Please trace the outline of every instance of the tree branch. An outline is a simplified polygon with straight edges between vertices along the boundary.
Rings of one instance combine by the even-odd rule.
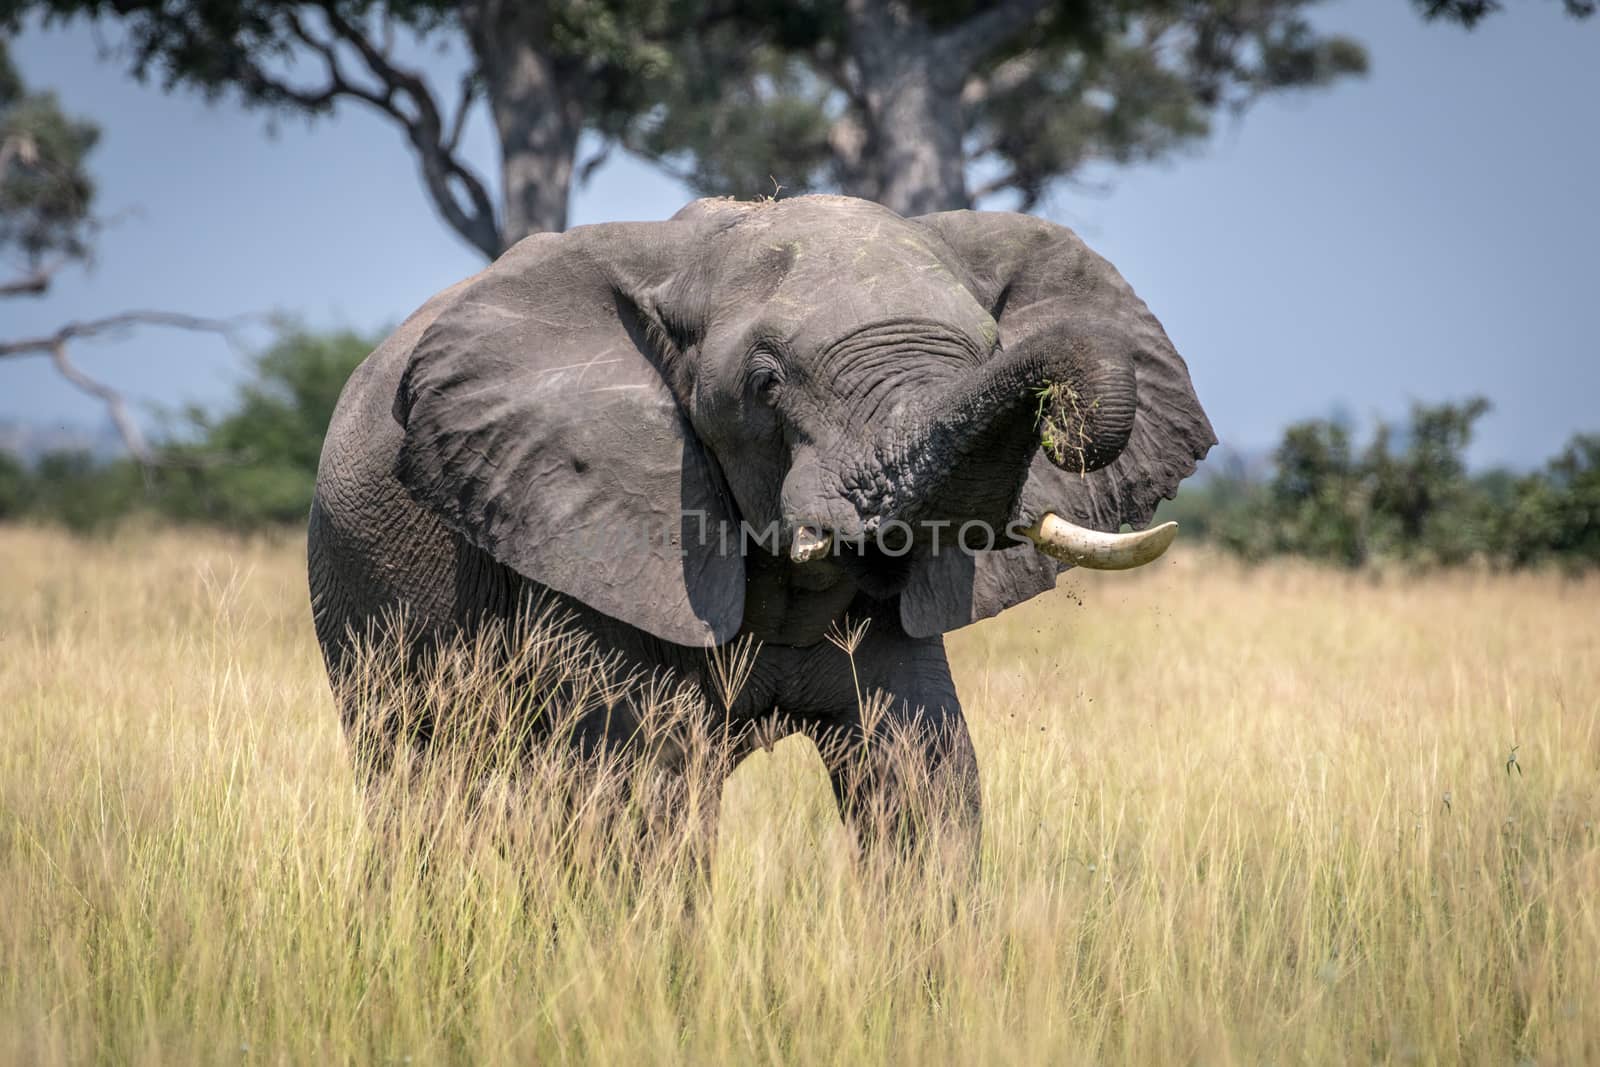
[[[954,69],[968,69],[1028,28],[1048,8],[1048,0],[1001,0],[940,34],[936,42],[949,63],[960,65]]]
[[[116,389],[87,375],[70,360],[65,340],[59,340],[50,347],[51,360],[60,374],[80,390],[100,400],[105,406],[127,449],[141,467],[148,468],[154,464],[154,457],[139,426],[129,413],[125,399]]]
[[[452,155],[458,147],[470,109],[477,98],[480,86],[480,81],[476,70],[469,72],[462,77],[458,102],[448,133],[444,141],[444,150]]]
[[[230,319],[219,319],[155,310],[134,310],[99,319],[70,322],[50,335],[11,341],[0,341],[0,358],[47,352],[55,343],[110,334],[140,325],[150,325],[220,334],[232,343],[236,343],[242,326],[253,320],[254,316],[242,316]]]
[[[294,12],[287,13],[284,24],[292,36],[321,61],[326,80],[318,86],[297,86],[268,71],[248,53],[236,57],[240,81],[250,91],[266,98],[283,100],[309,112],[325,111],[341,98],[354,99],[388,116],[405,131],[417,154],[425,184],[439,214],[458,234],[492,260],[503,248],[494,207],[483,180],[455,154],[468,112],[476,97],[476,87],[464,78],[459,106],[448,128],[425,78],[392,62],[386,47],[380,47],[357,25],[340,14],[331,0],[317,5],[329,35],[317,34]],[[341,61],[340,44],[351,48],[376,86],[364,85],[349,78]]]
[[[577,168],[576,181],[579,187],[586,186],[595,172],[610,159],[615,142],[608,138],[592,155]]]
[[[139,325],[155,325],[188,330],[220,333],[232,344],[237,344],[238,331],[244,319],[221,320],[163,311],[137,310],[95,320],[69,323],[50,335],[0,342],[0,358],[47,354],[58,372],[75,387],[98,400],[105,406],[127,449],[141,467],[148,468],[157,463],[140,428],[129,412],[126,400],[115,388],[87,374],[70,357],[67,344],[73,340],[118,332]]]
[[[64,256],[48,263],[37,266],[28,273],[4,282],[0,282],[0,298],[26,295],[39,296],[47,292],[56,274],[68,263],[68,258]]]
[[[977,108],[994,97],[1014,92],[1040,71],[1041,57],[1037,51],[1029,51],[1003,61],[985,76],[975,75],[968,79],[961,92],[961,102],[964,107]]]
[[[356,26],[339,13],[333,0],[323,0],[320,10],[335,36],[355,49],[369,71],[385,88],[383,108],[405,127],[421,163],[424,180],[440,212],[455,230],[492,260],[504,249],[491,200],[481,179],[454,154],[454,142],[471,97],[464,99],[452,131],[447,135],[440,109],[424,79],[414,72],[399,67]],[[397,93],[403,93],[415,109],[415,115],[407,115],[392,102]],[[451,182],[461,186],[469,203],[465,207],[457,198]]]

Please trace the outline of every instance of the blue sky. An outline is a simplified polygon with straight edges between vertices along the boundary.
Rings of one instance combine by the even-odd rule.
[[[1600,166],[1600,22],[1572,23],[1554,2],[1520,4],[1473,33],[1421,23],[1406,0],[1350,0],[1316,9],[1320,27],[1352,33],[1370,46],[1373,73],[1332,90],[1266,101],[1237,122],[1223,119],[1209,145],[1167,163],[1094,176],[1113,182],[1109,194],[1062,188],[1040,212],[1073,227],[1120,268],[1163,321],[1186,359],[1223,443],[1252,451],[1271,444],[1286,421],[1316,415],[1400,415],[1410,401],[1487,395],[1494,403],[1472,452],[1476,464],[1535,465],[1577,431],[1600,431],[1600,356],[1586,317],[1600,274],[1600,215],[1592,188]],[[398,131],[353,108],[314,124],[286,119],[269,135],[266,115],[137,84],[96,52],[113,31],[80,26],[24,33],[12,51],[30,85],[57,89],[68,109],[102,123],[105,138],[93,157],[103,214],[124,216],[103,238],[93,270],[65,274],[47,299],[5,303],[0,337],[50,331],[64,321],[145,306],[215,315],[284,310],[317,325],[373,329],[396,322],[434,292],[476,269],[481,261],[435,218]],[[78,345],[80,363],[145,402],[224,402],[242,360],[217,339],[148,329],[119,341]],[[688,191],[634,160],[620,159],[604,168],[574,199],[574,223],[666,217],[690,197]],[[54,376],[43,359],[0,362],[0,420],[99,425],[100,409]],[[493,148],[481,118],[468,137],[467,154],[492,174]],[[441,54],[427,63],[445,77],[458,61]]]

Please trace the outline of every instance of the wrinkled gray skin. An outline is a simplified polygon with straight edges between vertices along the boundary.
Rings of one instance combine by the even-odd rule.
[[[773,712],[820,744],[847,821],[875,804],[900,805],[895,777],[859,758],[858,697],[846,657],[823,637],[837,620],[871,619],[855,658],[861,687],[893,695],[888,727],[911,730],[934,778],[955,783],[966,821],[977,825],[977,768],[940,635],[1050,589],[1062,565],[1005,536],[991,551],[953,551],[949,541],[962,521],[1036,521],[1046,510],[1101,531],[1143,525],[1215,441],[1183,365],[1158,323],[1114,269],[1065,228],[1020,214],[953,212],[906,220],[872,203],[834,196],[770,202],[696,201],[667,222],[599,225],[526,239],[481,273],[430,300],[356,370],[342,395],[324,447],[308,536],[315,625],[331,673],[338,674],[356,635],[384,612],[403,608],[421,649],[492,620],[506,620],[547,589],[600,644],[635,667],[701,678],[708,648],[750,634],[762,643],[753,675],[730,714],[736,731]],[[896,518],[920,526],[914,550],[897,559],[870,548],[795,564],[786,553],[796,525],[808,521],[850,539]],[[1089,447],[1059,470],[1039,448],[1038,390],[1068,383],[1079,397]],[[697,530],[781,523],[783,543],[742,557]],[[621,744],[631,730],[626,714],[596,715],[579,742]],[[925,523],[949,520],[935,553]],[[640,529],[677,532],[677,537],[615,536]]]

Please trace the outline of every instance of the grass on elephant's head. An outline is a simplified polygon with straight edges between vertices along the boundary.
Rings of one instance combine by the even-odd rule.
[[[615,1061],[1259,1062],[1450,1061],[1573,1063],[1600,1060],[1600,726],[1596,581],[1466,573],[1372,580],[1288,565],[1250,572],[1196,553],[1136,575],[1068,576],[1078,599],[1052,594],[949,641],[984,775],[986,827],[978,882],[956,899],[938,881],[858,877],[817,756],[797,739],[751,757],[727,788],[709,891],[683,856],[608,868],[610,823],[596,817],[583,849],[560,842],[573,812],[508,789],[486,825],[482,805],[393,798],[409,825],[395,838],[358,790],[310,626],[298,543],[151,531],[80,542],[43,530],[0,529],[0,1054],[0,1062]],[[601,789],[579,795],[596,813],[635,794]]]

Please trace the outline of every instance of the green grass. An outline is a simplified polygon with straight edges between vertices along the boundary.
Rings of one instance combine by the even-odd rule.
[[[857,875],[815,752],[794,738],[749,758],[727,788],[709,893],[687,861],[609,869],[603,830],[584,848],[552,848],[552,805],[510,803],[491,833],[447,798],[392,798],[407,833],[391,833],[358,793],[311,633],[298,544],[149,531],[78,543],[41,530],[0,529],[0,1062],[996,1062],[1100,1063],[1593,1062],[1600,1059],[1600,725],[1600,580],[1468,573],[1377,580],[1288,565],[1248,572],[1207,554],[1185,553],[1133,575],[1067,576],[1063,590],[950,639],[984,774],[986,828],[978,883],[956,897],[936,880],[885,884]]]

